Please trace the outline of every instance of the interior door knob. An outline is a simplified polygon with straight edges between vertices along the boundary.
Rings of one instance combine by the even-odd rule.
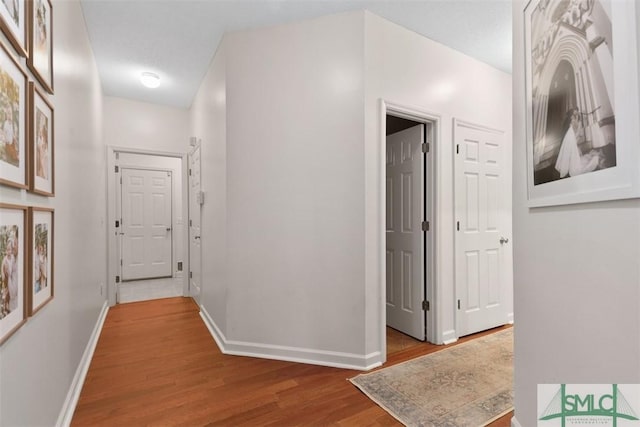
[[[509,239],[504,237],[501,237],[500,240],[499,239],[501,245],[502,245],[509,242]]]

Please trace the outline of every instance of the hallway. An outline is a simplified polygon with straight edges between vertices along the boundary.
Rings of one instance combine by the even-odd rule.
[[[197,306],[189,298],[171,298],[159,300],[118,305],[110,309],[87,376],[73,420],[73,426],[104,425],[183,425],[187,426],[208,425],[341,425],[348,426],[371,425],[399,425],[396,421],[346,380],[360,373],[355,371],[288,362],[222,355],[199,316]],[[423,343],[394,346],[386,366],[438,350],[444,347]],[[508,414],[490,425],[496,427],[507,427],[512,414]]]

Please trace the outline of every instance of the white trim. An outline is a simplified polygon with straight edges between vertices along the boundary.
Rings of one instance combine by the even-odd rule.
[[[457,341],[458,339],[456,331],[452,329],[453,330],[444,331],[442,335],[442,344],[446,345],[451,344]]]
[[[426,340],[433,343],[439,343],[440,325],[438,318],[439,309],[444,301],[439,301],[439,292],[440,276],[437,266],[437,255],[439,244],[437,199],[438,179],[438,172],[441,166],[437,155],[441,143],[441,115],[429,112],[418,107],[403,105],[387,101],[380,98],[380,120],[378,149],[379,153],[379,196],[380,202],[378,207],[380,223],[378,224],[380,238],[379,259],[380,264],[379,272],[381,323],[381,352],[386,353],[386,244],[386,121],[387,114],[408,119],[428,125],[427,131],[431,135],[429,156],[426,156],[425,165],[427,179],[425,199],[426,205],[425,216],[430,222],[431,230],[425,236],[427,248],[427,270],[425,274],[426,282],[425,297],[431,304],[430,310],[426,312]]]
[[[514,314],[515,313],[511,312],[507,314],[507,323],[513,325],[514,323]]]
[[[349,353],[275,345],[228,340],[220,330],[206,310],[204,306],[200,306],[200,313],[202,318],[222,353],[229,355],[244,356],[294,362],[348,369],[353,369],[366,371],[382,365],[381,352],[374,352],[367,355],[361,355]]]
[[[182,224],[173,223],[172,228],[179,226],[185,228],[184,219],[188,217],[188,166],[186,153],[170,152],[107,145],[106,149],[107,163],[106,176],[107,198],[107,223],[106,227],[107,239],[107,278],[106,287],[108,304],[113,307],[117,302],[115,277],[120,274],[118,248],[115,225],[115,221],[117,217],[116,208],[117,186],[113,177],[115,165],[121,165],[115,158],[116,153],[122,153],[174,158],[181,159],[182,199],[182,213],[179,215],[182,219]],[[173,271],[176,266],[172,265],[172,275],[177,278],[181,278],[183,282],[183,295],[187,295],[188,287],[188,274],[189,268],[188,255],[188,229],[186,229],[182,237],[183,248],[187,248],[184,252],[183,261],[183,269],[181,276]],[[173,255],[175,248],[178,242],[174,242]],[[179,217],[177,212],[174,212],[174,217]],[[133,165],[124,165],[130,167]]]
[[[56,426],[61,427],[68,427],[71,423],[86,376],[100,335],[109,309],[108,301],[104,301],[101,311],[74,376],[57,420]]]
[[[522,426],[517,420],[515,416],[511,418],[511,427],[522,427]]]

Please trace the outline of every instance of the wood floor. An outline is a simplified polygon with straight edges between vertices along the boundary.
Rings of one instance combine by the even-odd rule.
[[[346,380],[360,372],[341,369],[221,354],[200,317],[195,303],[189,298],[172,298],[119,305],[110,309],[89,370],[72,422],[72,426],[200,426],[204,425],[240,426],[338,425],[343,426],[395,426],[400,424]],[[388,330],[389,349],[387,366],[445,348],[413,340],[392,330]],[[493,427],[509,427],[512,413],[490,424]]]

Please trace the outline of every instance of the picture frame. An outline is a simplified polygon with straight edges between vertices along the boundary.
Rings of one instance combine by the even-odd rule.
[[[21,57],[28,57],[27,44],[28,38],[26,12],[26,4],[24,0],[0,0],[0,28],[16,51]]]
[[[55,188],[55,177],[54,108],[45,95],[33,81],[28,83],[28,104],[29,108],[28,123],[30,171],[29,190],[34,193],[46,196],[54,196]]]
[[[23,206],[0,203],[0,346],[27,321],[25,283],[26,285],[26,254],[25,247],[27,231],[27,208]]]
[[[0,184],[23,189],[28,188],[28,152],[26,143],[28,130],[26,121],[27,109],[27,75],[20,65],[4,44],[0,42]]]
[[[29,237],[27,308],[27,315],[32,316],[54,298],[54,210],[50,208],[36,207],[29,207],[28,211]]]
[[[53,69],[53,21],[52,16],[53,8],[50,0],[27,0],[27,6],[29,41],[29,53],[27,59],[27,64],[36,79],[48,93],[54,94]]]
[[[525,93],[528,207],[539,207],[633,198],[640,197],[640,146],[637,142],[637,136],[640,132],[638,98],[637,13],[635,2],[605,2],[590,0],[580,3],[557,0],[530,0],[524,8],[525,54]]]

